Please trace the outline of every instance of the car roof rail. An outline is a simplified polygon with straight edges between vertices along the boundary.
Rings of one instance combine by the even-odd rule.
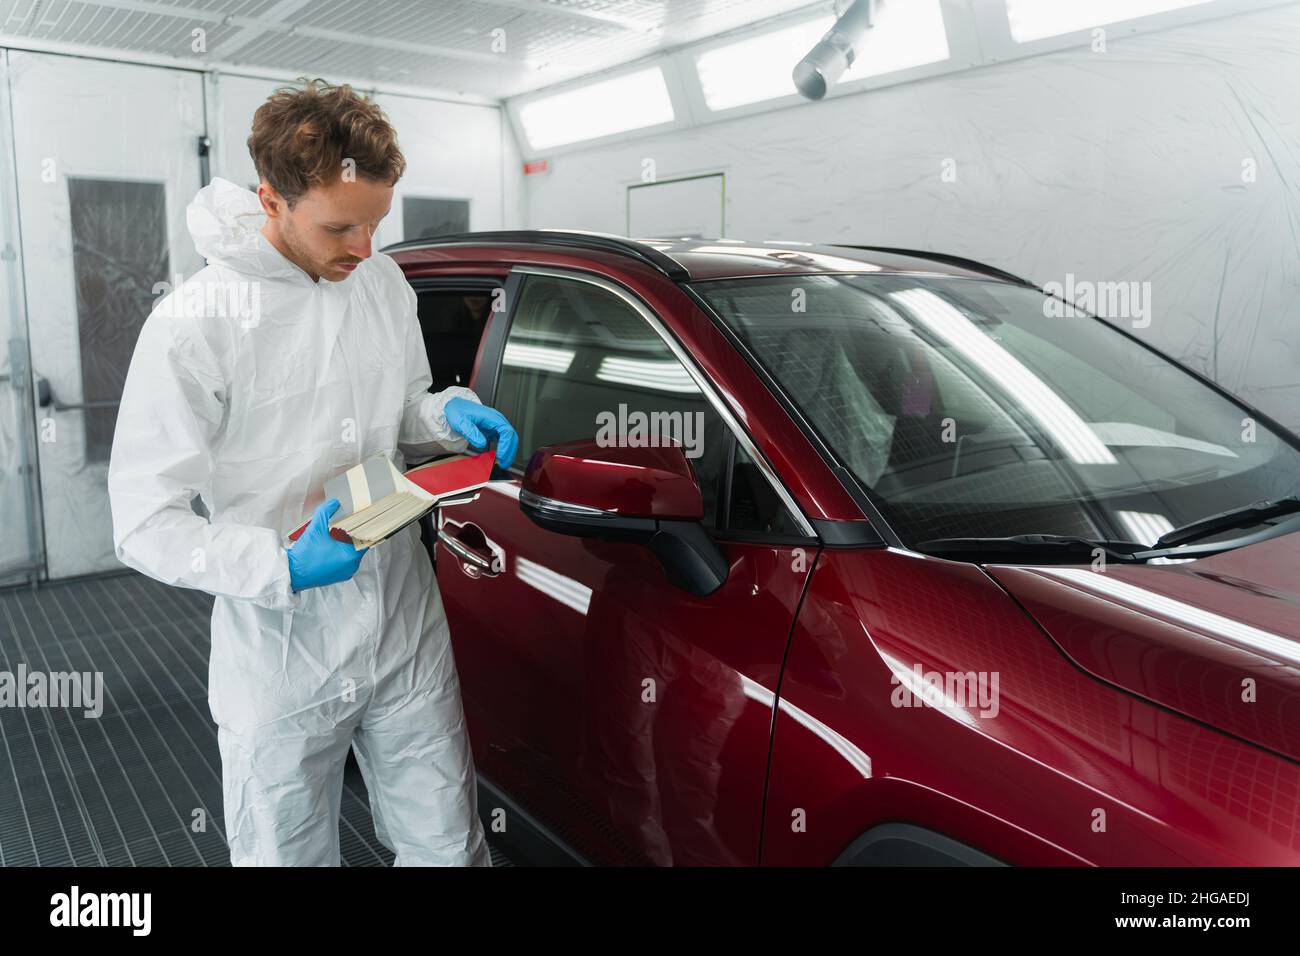
[[[978,261],[944,253],[900,248],[834,243],[839,247],[901,255],[932,260],[1003,279],[1016,284],[1038,289],[1035,284],[1024,278]]]
[[[381,251],[385,253],[454,244],[481,243],[529,243],[560,246],[613,253],[635,259],[655,269],[673,281],[683,282],[690,278],[687,269],[669,256],[647,244],[617,235],[588,231],[542,229],[538,230],[508,230],[473,232],[407,240],[386,246]]]

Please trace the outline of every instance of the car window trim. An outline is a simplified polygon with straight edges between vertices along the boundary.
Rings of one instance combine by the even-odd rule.
[[[485,276],[421,276],[407,280],[417,294],[427,292],[454,292],[464,290],[476,291],[504,286],[505,277]]]

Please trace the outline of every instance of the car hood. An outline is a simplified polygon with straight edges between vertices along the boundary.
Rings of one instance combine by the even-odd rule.
[[[1092,675],[1165,707],[1296,760],[1300,760],[1300,533],[1294,533],[1218,555],[1180,564],[1156,565],[1108,565],[1103,572],[1086,567],[986,566],[985,570],[1014,596],[1067,656]],[[1170,731],[1152,727],[1153,735]]]

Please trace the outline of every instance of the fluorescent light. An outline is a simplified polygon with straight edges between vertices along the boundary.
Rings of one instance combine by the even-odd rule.
[[[872,775],[872,765],[871,758],[851,741],[825,723],[806,711],[793,704],[788,697],[783,697],[776,702],[779,709],[822,740],[842,757],[850,767],[864,779],[870,779]],[[745,684],[752,683],[741,675]],[[746,696],[755,697],[754,693],[746,693]]]
[[[918,701],[924,702],[920,706],[928,706],[954,717],[970,727],[978,727],[978,716],[974,708],[969,708],[969,701],[960,701],[946,692],[945,686],[931,684],[918,676],[917,667],[909,667],[900,660],[882,651],[878,651],[895,678]]]
[[[910,314],[938,335],[1000,385],[1019,402],[1020,409],[1035,419],[1072,461],[1081,464],[1116,464],[1116,459],[1083,419],[1047,384],[1005,349],[979,330],[965,315],[931,291],[919,288],[890,293],[890,297],[905,307]]]
[[[707,106],[716,111],[797,93],[791,76],[794,66],[835,23],[833,16],[820,18],[766,33],[706,51],[696,58],[696,69]]]
[[[1149,546],[1154,545],[1162,535],[1173,529],[1173,525],[1169,518],[1162,514],[1121,510],[1116,513],[1133,541]]]
[[[792,74],[793,68],[834,25],[835,17],[821,17],[706,50],[696,58],[696,69],[707,106],[716,111],[796,94]],[[841,83],[948,59],[949,53],[939,0],[895,0],[878,4],[876,23],[856,49],[854,65],[841,77]]]
[[[596,377],[604,381],[655,390],[682,393],[699,393],[699,388],[681,363],[674,360],[642,360],[608,356],[601,360]]]
[[[1211,0],[1005,0],[1012,38],[1021,43],[1087,29],[1097,26],[1204,4]]]
[[[662,69],[656,66],[608,80],[604,80],[533,100],[520,107],[519,116],[529,143],[535,149],[545,149],[670,122],[675,116]]]
[[[1208,633],[1243,650],[1263,655],[1288,666],[1300,665],[1300,647],[1293,639],[1267,631],[1116,579],[1112,574],[1069,568],[1040,568],[1039,573],[1063,579],[1085,589],[1100,593],[1141,610]]]
[[[508,342],[505,346],[502,360],[504,365],[543,370],[560,374],[567,372],[575,356],[574,351],[548,347]]]
[[[1091,422],[1090,427],[1101,440],[1111,447],[1165,447],[1185,449],[1223,457],[1238,458],[1238,454],[1226,447],[1133,422]]]
[[[947,60],[950,54],[939,0],[887,0],[877,4],[876,26],[869,30],[855,51],[855,61],[840,78],[839,84],[922,65]]]
[[[583,615],[587,614],[592,593],[591,589],[574,579],[561,574],[545,566],[520,556],[515,558],[515,571],[520,580],[562,604],[569,607]]]

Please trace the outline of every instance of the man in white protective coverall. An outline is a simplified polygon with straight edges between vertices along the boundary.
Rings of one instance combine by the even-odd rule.
[[[315,81],[277,91],[257,110],[248,143],[260,180],[256,194],[219,178],[201,190],[187,209],[188,227],[207,266],[156,305],[140,333],[122,396],[108,476],[116,550],[122,562],[160,581],[214,594],[209,699],[219,734],[227,837],[234,865],[339,865],[339,807],[347,751],[353,745],[367,786],[377,835],[396,855],[396,865],[491,865],[476,802],[474,769],[444,609],[416,523],[367,551],[329,537],[327,522],[339,503],[322,501],[324,481],[378,452],[396,464],[496,444],[497,464],[507,467],[518,439],[505,419],[460,385],[434,394],[413,291],[390,256],[372,254],[372,234],[388,211],[405,162],[382,110],[347,87]],[[313,526],[295,543],[285,537],[310,515]],[[208,518],[191,507],[198,494]]]

